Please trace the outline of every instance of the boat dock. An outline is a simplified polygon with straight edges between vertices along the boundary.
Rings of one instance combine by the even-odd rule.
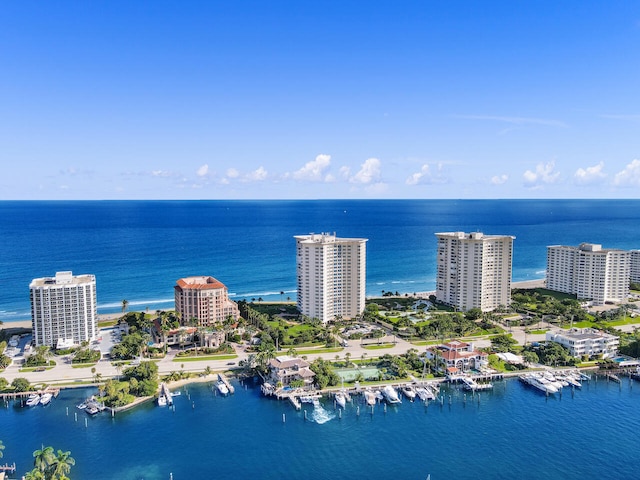
[[[1,393],[0,398],[5,399],[20,399],[25,398],[34,393],[40,395],[48,393],[54,396],[52,397],[57,397],[60,391],[60,388],[52,388],[48,387],[42,390],[32,391],[17,392],[5,393]]]
[[[16,469],[16,464],[14,463],[10,465],[7,463],[3,465],[0,465],[0,472],[7,472],[12,474],[15,473]]]
[[[218,375],[219,381],[220,381],[225,384],[231,394],[235,393],[234,392],[234,388],[229,381],[226,376],[222,373],[218,373]]]
[[[163,402],[158,402],[165,405],[169,405],[169,406],[173,405],[173,396],[168,387],[166,383],[162,382],[160,389],[160,397],[164,397],[165,401]]]

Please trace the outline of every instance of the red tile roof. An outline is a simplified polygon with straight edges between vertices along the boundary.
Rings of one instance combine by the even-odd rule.
[[[188,277],[180,279],[175,283],[177,283],[176,287],[182,289],[198,289],[202,290],[213,289],[222,289],[226,288],[225,285],[216,279],[210,276],[195,276],[193,277]]]

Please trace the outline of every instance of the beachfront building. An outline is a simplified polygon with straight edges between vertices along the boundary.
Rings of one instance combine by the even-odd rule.
[[[585,356],[603,358],[613,358],[616,356],[619,344],[619,337],[593,328],[573,328],[568,331],[561,330],[556,332],[548,331],[546,334],[546,340],[560,344],[567,348],[572,356],[577,357],[581,357]]]
[[[626,302],[629,294],[630,264],[630,251],[615,249],[603,249],[599,244],[582,243],[578,247],[557,245],[547,247],[546,287],[551,290],[576,295],[578,299],[588,300],[594,305],[602,305],[608,302]]]
[[[636,283],[640,283],[640,250],[630,250],[630,281]]]
[[[278,388],[283,387],[289,387],[293,381],[300,381],[304,388],[311,387],[314,381],[315,373],[309,368],[310,364],[306,360],[285,355],[276,357],[270,360],[269,365],[269,372],[267,382],[274,385]]]
[[[516,237],[501,235],[486,235],[482,233],[446,232],[436,234],[437,244],[436,300],[464,311],[477,307],[483,311],[490,311],[510,304],[511,296],[511,285],[513,241]]]
[[[55,277],[34,278],[30,284],[30,293],[33,336],[36,346],[48,346],[54,348],[66,348],[73,345],[79,345],[83,342],[90,342],[96,339],[98,335],[96,287],[96,280],[94,275],[82,275],[74,276],[71,271],[56,272]]]
[[[174,287],[175,299],[175,310],[184,325],[196,324],[201,327],[207,327],[222,323],[230,318],[234,320],[238,319],[240,315],[237,304],[228,297],[227,287],[221,282],[210,276],[193,276],[179,279]]]
[[[322,233],[296,236],[297,284],[297,306],[302,315],[326,322],[340,317],[345,319],[356,318],[364,312],[366,288],[366,238],[339,238],[334,234]]]
[[[472,370],[480,370],[488,365],[488,354],[475,349],[472,343],[462,342],[457,340],[453,340],[446,343],[434,346],[427,349],[426,354],[426,358],[430,360],[435,360],[437,370],[450,376],[464,374]]]

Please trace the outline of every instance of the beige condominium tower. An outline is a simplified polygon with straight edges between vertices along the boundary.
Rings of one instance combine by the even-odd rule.
[[[190,324],[194,319],[199,326],[205,327],[224,322],[230,317],[237,321],[239,317],[239,310],[237,304],[229,299],[227,287],[216,279],[210,276],[193,276],[179,279],[174,287],[175,299],[175,309],[183,324]]]
[[[463,311],[475,308],[490,312],[500,306],[506,306],[510,304],[513,244],[514,236],[498,235],[485,235],[479,232],[470,233],[457,232],[436,233],[437,241],[436,299]]]
[[[96,280],[94,275],[82,275],[74,276],[71,271],[56,272],[55,277],[35,278],[30,285],[30,293],[33,335],[36,346],[48,346],[54,348],[65,348],[85,342],[90,342],[97,338],[98,331],[97,320]]]
[[[365,305],[366,283],[366,238],[338,238],[335,234],[321,233],[295,236],[296,244],[297,278],[297,304],[300,314],[326,322],[340,317],[345,319],[354,318],[363,313]]]

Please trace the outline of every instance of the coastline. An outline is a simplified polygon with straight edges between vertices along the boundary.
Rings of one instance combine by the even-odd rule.
[[[525,289],[544,288],[546,280],[544,279],[538,279],[536,280],[532,280],[512,282],[512,289],[517,288]],[[19,328],[28,329],[32,329],[32,324],[31,320],[18,320],[16,321],[6,321],[0,328],[1,329]],[[113,321],[119,319],[124,314],[120,313],[107,313],[105,314],[98,314],[98,324]],[[415,295],[418,298],[427,298],[431,295],[435,295],[436,291],[429,291],[425,292],[416,292]],[[262,302],[265,303],[285,303],[287,302],[276,301],[271,302]],[[383,298],[378,296],[366,297],[369,298]]]

